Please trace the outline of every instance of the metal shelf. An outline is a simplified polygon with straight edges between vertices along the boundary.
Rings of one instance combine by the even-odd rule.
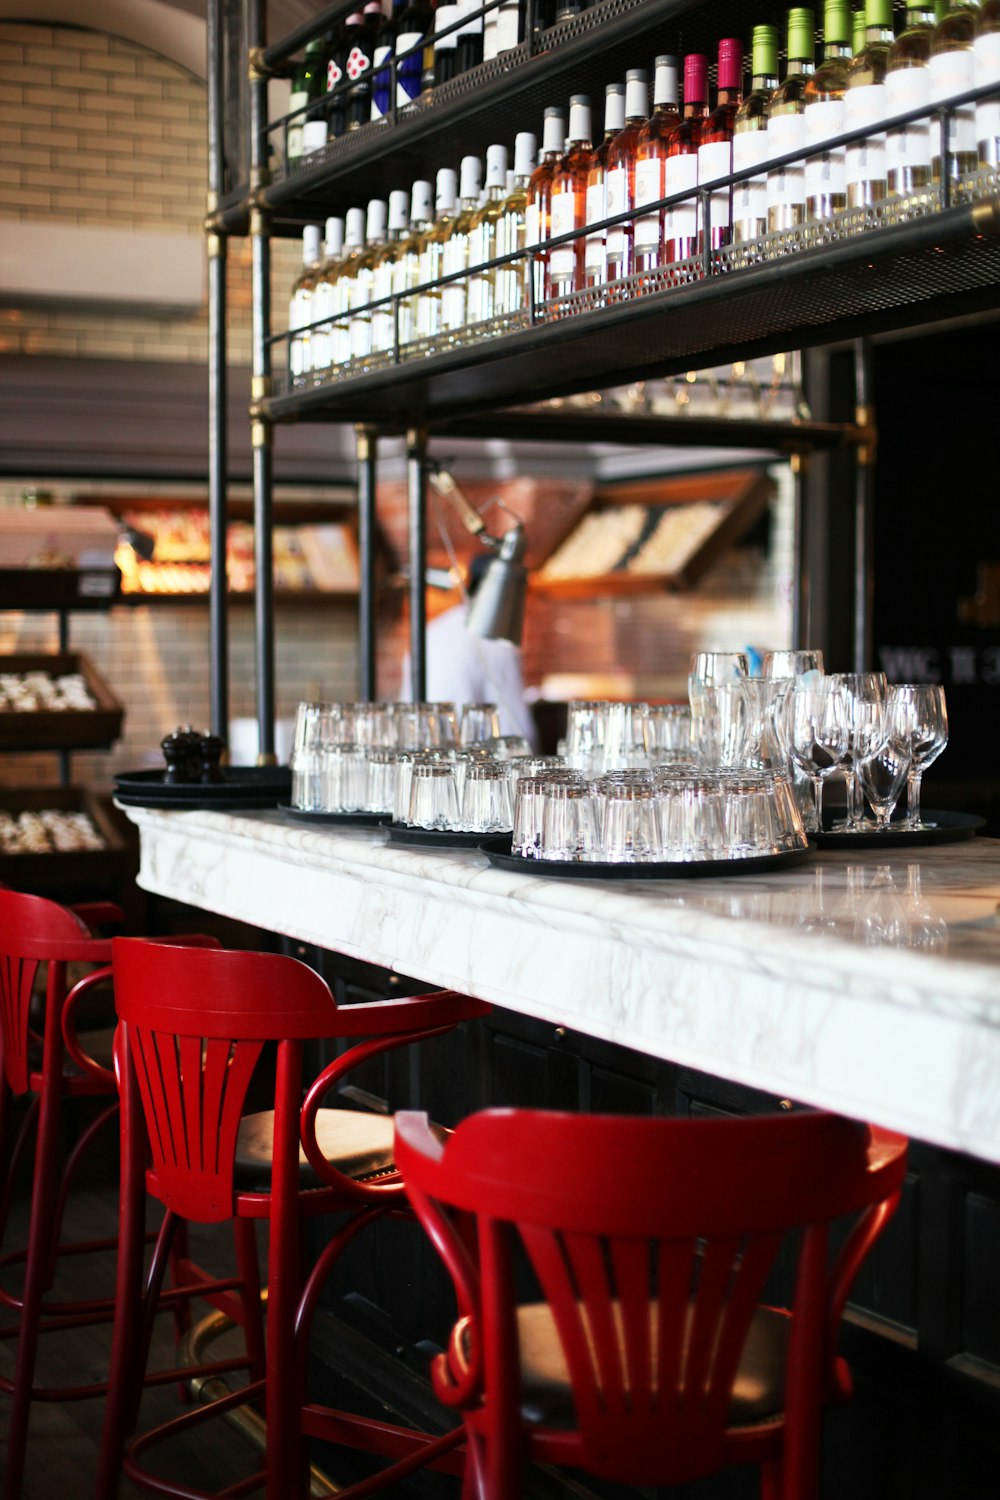
[[[517,408],[485,413],[469,419],[444,419],[434,424],[434,435],[527,442],[563,442],[571,444],[609,443],[628,446],[754,448],[784,453],[804,453],[851,447],[864,440],[862,430],[852,425],[759,418],[689,417],[607,411],[595,405],[593,409],[531,410]]]
[[[448,350],[301,390],[275,394],[262,404],[266,416],[275,421],[331,420],[373,423],[386,430],[473,419],[513,405],[810,346],[1000,306],[1000,197],[950,208],[752,265],[719,274]]]

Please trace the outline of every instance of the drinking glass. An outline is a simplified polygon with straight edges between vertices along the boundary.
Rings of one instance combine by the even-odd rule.
[[[604,757],[610,704],[606,701],[590,700],[570,701],[567,707],[566,757],[570,766],[597,775],[604,768]]]
[[[379,702],[350,705],[353,727],[350,737],[357,743],[367,746],[382,748],[396,748],[396,730],[393,704]]]
[[[682,861],[703,861],[725,858],[727,852],[724,813],[725,796],[721,777],[712,774],[667,772],[656,774],[656,786],[661,828],[662,859]]]
[[[691,656],[688,680],[688,694],[692,717],[692,739],[699,751],[706,733],[702,728],[702,721],[709,712],[708,694],[710,689],[725,684],[739,683],[749,677],[749,662],[745,652],[699,652]]]
[[[854,832],[862,831],[873,826],[864,819],[863,797],[856,770],[859,706],[866,702],[884,700],[888,689],[885,674],[878,672],[831,674],[829,680],[841,690],[844,696],[848,719],[850,744],[842,765],[846,786],[846,821],[841,825],[845,831]]]
[[[353,742],[338,742],[324,746],[323,757],[323,810],[327,812],[355,812],[365,809],[367,792],[367,755],[364,747]]]
[[[542,828],[538,856],[544,860],[575,861],[594,861],[598,856],[598,839],[594,800],[590,784],[585,781],[561,777],[548,780],[543,791]]]
[[[461,827],[464,831],[481,833],[508,832],[512,829],[513,813],[509,781],[504,763],[484,761],[471,763],[466,770],[461,806]]]
[[[367,785],[364,808],[369,812],[387,814],[393,813],[400,763],[405,757],[395,750],[377,748],[369,751],[367,757]]]
[[[409,812],[413,765],[420,752],[400,751],[397,755],[397,761],[395,791],[392,807],[392,820],[398,824],[407,824]]]
[[[640,719],[644,748],[651,763],[655,764],[679,752],[683,754],[690,751],[692,744],[691,710],[688,704],[673,703],[669,704],[642,705]]]
[[[641,767],[647,764],[647,759],[642,728],[642,712],[649,707],[646,703],[613,702],[608,705],[607,724],[603,763],[603,769],[609,770],[633,767]]]
[[[737,767],[745,764],[750,745],[753,720],[750,695],[748,690],[749,678],[713,684],[703,690],[698,714],[693,720],[696,743],[702,762],[708,767]]]
[[[646,862],[660,860],[662,847],[657,809],[657,798],[652,776],[634,776],[612,775],[599,778],[594,784],[594,795],[597,806],[600,841],[600,857],[609,862]]]
[[[583,773],[561,770],[545,770],[520,776],[514,789],[513,829],[512,846],[514,853],[526,858],[541,858],[542,838],[542,828],[546,789],[553,780],[574,781],[583,784]]]
[[[407,822],[411,826],[436,831],[453,831],[459,827],[460,819],[454,766],[446,761],[418,760],[412,765],[410,799]]]
[[[306,701],[297,705],[293,736],[293,744],[290,760],[291,780],[291,806],[304,811],[324,811],[323,747],[334,738],[333,727],[339,716],[339,706],[328,702]]]
[[[764,772],[741,769],[723,777],[724,801],[723,808],[728,858],[743,858],[759,854],[778,853],[781,846],[775,809],[773,784]]]
[[[850,741],[844,696],[836,689],[828,678],[819,678],[814,687],[806,678],[792,680],[779,709],[781,737],[792,762],[808,776],[812,787],[814,805],[805,821],[807,831],[822,831],[822,794],[824,781],[840,766],[848,752]]]
[[[887,700],[866,702],[859,705],[855,750],[856,765],[861,785],[875,814],[876,830],[883,832],[888,830],[892,813],[905,784],[911,764],[910,739],[907,715],[900,705]]]
[[[454,746],[457,738],[457,724],[455,704],[420,703],[400,704],[394,717],[399,748],[405,750],[419,750]]]
[[[463,747],[471,743],[499,737],[500,731],[498,706],[494,703],[467,703],[462,706],[460,722],[459,743]]]
[[[913,830],[931,826],[921,822],[920,809],[921,782],[923,771],[941,754],[948,742],[948,722],[944,687],[932,684],[900,684],[889,687],[888,701],[897,707],[902,716],[900,728],[904,727],[912,756],[908,779],[907,811],[902,826]]]
[[[807,648],[797,649],[766,651],[763,656],[762,665],[762,676],[766,679],[781,679],[799,677],[812,673],[821,676],[824,672],[824,660],[822,651]]]

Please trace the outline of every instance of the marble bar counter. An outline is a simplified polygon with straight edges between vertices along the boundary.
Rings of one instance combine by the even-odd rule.
[[[140,884],[144,889],[426,981],[474,993],[503,1007],[771,1092],[899,1129],[914,1137],[1000,1163],[1000,841],[983,839],[946,846],[846,853],[822,851],[798,869],[736,877],[654,882],[578,882],[498,871],[477,851],[432,852],[389,845],[382,830],[302,826],[274,813],[165,812],[130,808],[141,835]]]

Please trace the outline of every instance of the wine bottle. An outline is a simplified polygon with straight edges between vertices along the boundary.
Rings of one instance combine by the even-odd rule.
[[[530,183],[536,164],[537,140],[532,132],[521,132],[515,136],[514,181],[500,208],[497,224],[496,254],[500,256],[523,251],[526,243],[526,225]],[[530,300],[530,258],[522,257],[497,269],[495,299],[497,319],[500,327],[510,327],[518,322]]]
[[[708,112],[708,59],[702,54],[688,54],[684,60],[683,111],[669,138],[664,173],[664,196],[696,189],[698,181],[698,152]],[[698,248],[698,204],[693,192],[689,199],[664,211],[663,239],[665,264],[669,264],[695,256]]]
[[[732,173],[733,141],[736,115],[742,102],[743,50],[741,40],[726,38],[719,41],[717,78],[718,90],[716,106],[703,125],[698,151],[698,181],[703,184]],[[709,197],[710,249],[721,249],[732,241],[732,189],[727,187],[713,192]],[[704,243],[704,225],[700,242]]]
[[[928,65],[931,105],[937,105],[976,86],[973,48],[977,17],[977,0],[953,0],[949,10],[936,26],[932,38]],[[967,105],[953,112],[949,121],[946,171],[950,182],[956,182],[963,176],[976,170],[978,165],[977,131],[974,105]],[[938,183],[946,176],[941,157],[940,133],[932,124],[932,135],[936,133],[932,161],[933,180]]]
[[[590,97],[580,94],[571,96],[569,108],[568,149],[554,170],[552,181],[550,219],[550,233],[553,238],[576,231],[576,239],[551,250],[549,260],[549,297],[560,297],[582,289],[584,285],[584,264],[587,178],[593,148]]]
[[[314,290],[320,267],[320,226],[312,224],[305,226],[302,238],[302,269],[293,286],[289,306],[289,373],[293,385],[301,385],[312,370],[311,333],[306,331],[314,319],[312,310]]]
[[[586,220],[588,225],[600,223],[607,215],[606,170],[611,143],[625,125],[625,86],[621,84],[608,84],[605,93],[604,132],[602,140],[592,152],[588,168],[586,198]],[[606,231],[602,228],[587,233],[584,256],[584,284],[588,289],[604,285],[607,280],[606,251]]]
[[[375,199],[368,203],[366,219],[365,249],[356,261],[351,285],[350,344],[352,366],[364,368],[372,352],[372,315],[370,305],[374,295],[374,274],[385,243],[387,228],[387,202]]]
[[[527,246],[544,245],[550,236],[551,191],[553,175],[563,154],[565,142],[565,117],[561,109],[549,106],[544,112],[541,156],[529,183],[525,233]],[[532,260],[532,295],[535,302],[543,302],[548,294],[548,252],[542,249],[535,251]]]
[[[675,56],[659,55],[655,61],[653,113],[638,131],[635,154],[634,193],[636,212],[633,231],[633,268],[637,271],[653,271],[661,264],[663,249],[663,211],[659,209],[647,214],[640,214],[637,210],[664,197],[664,169],[669,138],[680,117],[678,102],[678,62]]]
[[[370,117],[374,122],[389,115],[391,94],[391,70],[389,63],[395,50],[398,23],[406,0],[394,0],[390,10],[379,19],[373,43]]]
[[[526,8],[523,0],[504,0],[499,6],[488,13],[484,19],[483,60],[490,60],[518,46],[524,39],[524,29]]]
[[[311,336],[311,369],[314,376],[321,376],[328,372],[333,361],[333,322],[337,310],[335,289],[340,270],[344,244],[344,218],[333,216],[326,219],[321,261],[313,294],[312,321],[321,325],[313,328]]]
[[[625,124],[609,145],[605,178],[606,186],[606,217],[634,210],[636,152],[640,133],[648,118],[648,73],[643,69],[632,69],[626,73]],[[630,275],[634,267],[634,223],[630,220],[608,228],[606,235],[606,262],[608,283]]]
[[[430,289],[420,294],[417,304],[417,331],[419,339],[434,341],[440,338],[442,330],[442,288],[436,284],[444,273],[444,247],[450,235],[457,209],[457,176],[452,168],[442,168],[437,172],[435,198],[435,218],[433,226],[426,234],[420,256],[418,285],[430,285]]]
[[[853,57],[849,66],[845,96],[845,130],[871,126],[871,133],[859,143],[846,147],[846,175],[848,207],[854,209],[874,206],[885,199],[888,190],[885,133],[877,128],[888,115],[888,93],[886,83],[889,49],[893,41],[892,18],[892,0],[866,0],[866,45]]]
[[[452,80],[457,74],[456,57],[457,31],[450,31],[445,35],[438,35],[459,20],[459,8],[457,4],[449,3],[437,7],[434,14],[434,35],[431,70],[429,75],[425,73],[424,83],[425,89],[438,87]]]
[[[824,45],[822,62],[808,81],[804,93],[805,142],[810,152],[805,167],[806,217],[815,220],[827,220],[847,207],[845,155],[842,147],[816,151],[823,143],[843,133],[846,128],[844,97],[851,54],[851,14],[846,0],[826,0],[824,15]]]
[[[983,0],[977,19],[976,32],[973,48],[975,87],[996,86],[1000,89],[1000,0]],[[977,102],[975,115],[979,166],[985,169],[1000,168],[1000,92]]]
[[[382,17],[380,0],[369,0],[364,6],[360,25],[351,26],[349,17],[348,33],[345,37],[347,52],[345,72],[350,84],[346,108],[347,131],[352,131],[369,122],[371,115],[371,91],[372,67],[376,32]]]
[[[389,196],[386,241],[373,269],[372,284],[372,300],[378,302],[403,290],[402,278],[403,268],[402,263],[403,243],[408,231],[409,195],[406,190],[392,190]],[[392,302],[386,302],[383,306],[374,308],[371,315],[371,345],[373,354],[393,353],[396,341],[396,308]]]
[[[793,229],[804,221],[806,212],[805,154],[805,91],[814,72],[814,17],[811,8],[793,8],[787,14],[787,37],[788,64],[785,78],[772,97],[769,108],[767,154],[770,160],[792,151],[801,153],[803,159],[768,171],[767,179],[768,230],[772,233]]]
[[[469,263],[469,240],[474,221],[478,212],[482,175],[482,163],[478,157],[470,155],[461,158],[459,206],[443,248],[442,271],[443,276],[466,271]],[[455,342],[467,323],[467,279],[463,277],[446,283],[442,288],[442,329]]]
[[[886,77],[886,113],[890,116],[920,108],[930,109],[930,78],[928,64],[936,16],[931,0],[918,4],[908,4],[905,27],[889,47]],[[932,171],[931,125],[927,116],[908,125],[889,130],[886,135],[887,192],[894,195],[912,195],[930,186]]]
[[[319,149],[326,141],[339,138],[346,131],[347,115],[346,65],[348,52],[347,34],[353,25],[363,25],[363,13],[360,9],[350,15],[342,28],[328,32],[322,108],[317,119],[317,128],[313,132],[311,120],[304,128],[304,150]]]
[[[422,0],[407,0],[398,19],[395,42],[395,53],[397,58],[396,79],[396,104],[398,111],[418,101],[421,91],[425,49],[424,44],[433,24],[433,13],[429,4]]]
[[[346,213],[344,251],[339,272],[333,290],[335,313],[332,329],[333,362],[334,368],[345,369],[351,362],[351,310],[354,303],[354,281],[360,261],[365,253],[365,236],[366,218],[364,209],[352,208]]]
[[[864,3],[852,13],[852,57],[857,55],[863,50],[866,39],[867,24]]]
[[[409,234],[403,240],[400,252],[400,281],[405,295],[401,297],[399,305],[399,342],[401,348],[413,342],[418,336],[418,300],[412,293],[420,279],[421,256],[425,248],[427,236],[433,227],[433,186],[428,180],[417,180],[411,185]]]
[[[465,21],[456,34],[456,71],[458,75],[463,74],[483,61],[483,17],[479,15]],[[463,17],[481,8],[482,0],[459,0],[459,16]]]
[[[769,24],[753,28],[751,90],[738,109],[734,121],[733,172],[751,169],[763,163],[767,156],[767,126],[771,99],[778,86],[778,30]],[[767,232],[767,198],[766,175],[762,173],[735,185],[733,193],[733,237],[736,242],[758,239]]]
[[[470,232],[467,322],[470,326],[493,323],[496,316],[496,269],[476,270],[497,255],[497,229],[506,195],[507,149],[503,144],[493,144],[486,150],[485,201],[477,213]]]
[[[286,128],[285,151],[286,163],[289,168],[297,165],[306,152],[304,133],[306,124],[313,122],[314,116],[301,113],[323,96],[327,49],[326,39],[321,36],[312,39],[306,46],[304,57],[294,68],[289,99],[289,114],[293,116]]]

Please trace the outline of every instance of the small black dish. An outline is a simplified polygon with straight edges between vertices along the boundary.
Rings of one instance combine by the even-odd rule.
[[[505,846],[509,855],[511,847],[511,835],[443,830],[430,830],[397,823],[386,818],[381,825],[388,830],[390,843],[406,846],[433,849],[474,849],[494,842],[498,847]]]
[[[347,827],[379,827],[384,822],[385,814],[378,812],[323,812],[306,810],[294,807],[287,803],[278,803],[277,811],[289,820],[306,824],[314,824]]]
[[[120,774],[115,779],[115,799],[124,806],[146,807],[167,810],[224,810],[272,808],[291,794],[291,773],[289,768],[280,766],[252,767],[222,767],[223,779],[218,782],[166,783],[163,769]]]
[[[500,840],[485,840],[481,846],[492,867],[522,874],[588,881],[633,882],[752,875],[793,868],[807,861],[813,852],[811,847],[745,858],[704,861],[675,861],[648,863],[625,863],[535,860],[513,855],[509,838],[504,845]]]
[[[842,831],[826,828],[820,833],[810,833],[809,838],[822,850],[884,849],[949,844],[972,839],[986,824],[986,819],[979,815],[957,812],[924,809],[921,814],[924,820],[935,825],[915,830],[910,830],[893,824],[884,832],[867,829],[858,832]]]

